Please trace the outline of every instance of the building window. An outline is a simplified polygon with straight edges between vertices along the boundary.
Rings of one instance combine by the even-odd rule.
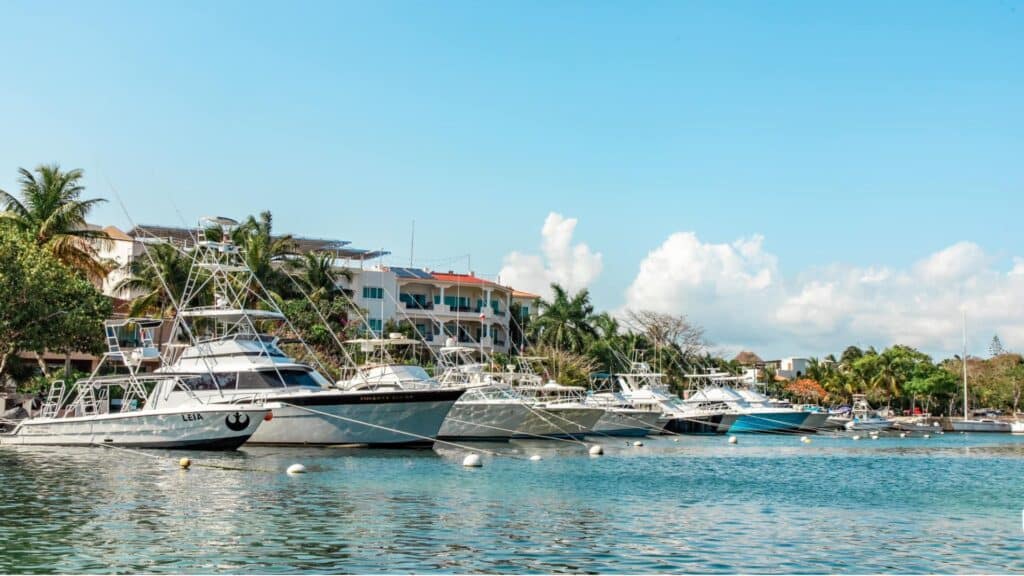
[[[383,329],[383,323],[381,319],[375,318],[368,318],[368,323],[371,330],[376,333],[381,333]]]
[[[364,286],[362,290],[362,294],[364,299],[383,299],[384,293],[383,288],[380,287]]]

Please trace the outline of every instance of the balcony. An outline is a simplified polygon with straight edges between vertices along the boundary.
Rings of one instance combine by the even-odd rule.
[[[409,301],[405,301],[405,308],[415,310],[433,310],[435,305],[431,302],[424,302],[413,300]]]

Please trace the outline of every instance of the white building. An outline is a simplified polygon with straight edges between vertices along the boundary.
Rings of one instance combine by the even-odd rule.
[[[473,273],[435,272],[423,269],[406,267],[379,267],[372,269],[350,270],[351,280],[340,278],[338,284],[349,290],[356,305],[367,312],[367,325],[379,335],[388,321],[411,324],[428,344],[434,347],[441,347],[451,340],[462,345],[480,346],[489,351],[508,352],[510,348],[510,323],[509,310],[514,292],[511,288],[477,276]]]
[[[416,268],[379,266],[367,267],[368,262],[384,256],[387,252],[357,249],[342,241],[292,237],[300,252],[328,252],[334,255],[339,271],[338,284],[365,314],[363,320],[368,331],[381,335],[389,322],[411,324],[431,347],[441,347],[451,339],[463,345],[480,346],[491,352],[507,352],[511,349],[509,308],[514,301],[524,316],[536,314],[538,297],[477,276],[473,273],[437,272]],[[195,230],[161,226],[138,226],[126,233],[114,227],[105,228],[113,241],[97,247],[101,257],[114,261],[118,266],[100,287],[108,295],[127,300],[138,295],[114,288],[129,275],[132,262],[145,257],[146,245],[138,238],[158,238],[185,244],[193,241]],[[522,317],[515,321],[522,325]]]
[[[781,376],[788,379],[795,379],[800,378],[806,375],[809,362],[809,358],[790,357],[779,360],[779,366],[777,370],[777,375]]]

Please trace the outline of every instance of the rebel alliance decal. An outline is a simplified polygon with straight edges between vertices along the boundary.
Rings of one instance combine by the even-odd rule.
[[[235,413],[226,417],[225,422],[228,428],[234,431],[240,431],[244,430],[250,425],[250,416],[236,412]]]

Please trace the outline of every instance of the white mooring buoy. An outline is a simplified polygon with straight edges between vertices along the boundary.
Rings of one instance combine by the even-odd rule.
[[[811,443],[811,439],[807,436],[802,436],[800,440],[803,443],[807,444]]]
[[[900,438],[904,438],[906,437],[906,433],[900,433]]]
[[[644,444],[642,441],[635,441],[633,444],[633,446],[637,447],[641,447],[645,445]]]
[[[862,438],[858,435],[854,435],[853,437],[852,435],[852,439],[856,441],[856,440],[860,440]]]
[[[542,457],[540,455],[536,454],[532,455],[529,459],[531,461],[538,461],[542,460]]]
[[[679,439],[677,438],[673,438],[673,442],[678,443],[679,441]]]
[[[728,443],[731,444],[737,444],[738,442],[738,438],[735,436],[730,436],[728,439]]]
[[[463,460],[462,465],[466,467],[482,467],[482,462],[478,454],[468,454]]]
[[[296,463],[289,466],[286,471],[287,474],[292,475],[301,474],[306,473],[306,467],[302,464]]]
[[[930,434],[924,434],[923,437],[927,439],[931,437]]]
[[[592,456],[599,456],[603,454],[603,449],[601,445],[595,444],[589,448],[589,454]]]

